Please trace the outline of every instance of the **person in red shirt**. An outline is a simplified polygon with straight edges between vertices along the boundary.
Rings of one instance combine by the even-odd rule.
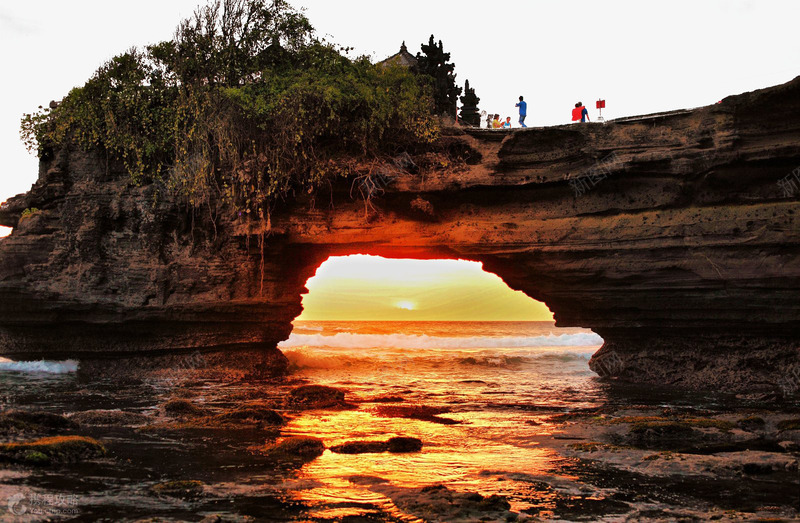
[[[588,111],[585,106],[583,106],[582,102],[577,102],[574,109],[572,111],[572,121],[574,122],[579,120],[583,122],[589,121]]]

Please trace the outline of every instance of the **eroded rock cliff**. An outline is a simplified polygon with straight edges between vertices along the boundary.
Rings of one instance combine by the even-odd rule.
[[[300,198],[275,214],[263,245],[255,227],[238,216],[221,217],[215,230],[195,224],[158,186],[131,187],[121,173],[99,156],[66,149],[41,165],[39,179],[30,192],[11,199],[0,210],[0,224],[16,227],[12,235],[0,241],[0,354],[31,355],[169,351],[208,347],[271,347],[289,335],[292,320],[300,311],[305,281],[328,255],[362,253],[409,257],[477,259],[512,287],[548,304],[560,326],[591,327],[606,340],[590,364],[599,374],[637,381],[742,390],[792,390],[800,385],[800,180],[787,184],[800,164],[800,78],[781,86],[727,98],[719,104],[694,110],[618,120],[607,124],[575,125],[508,132],[452,129],[447,137],[467,163],[419,175],[403,161],[375,182],[378,189],[366,203],[349,179],[333,187],[329,194]],[[23,219],[23,209],[39,209]]]

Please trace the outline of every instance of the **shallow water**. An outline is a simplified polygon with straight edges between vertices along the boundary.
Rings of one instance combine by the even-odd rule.
[[[0,369],[4,408],[42,409],[63,414],[98,409],[120,409],[149,415],[153,425],[170,423],[159,407],[178,394],[213,412],[224,412],[249,400],[276,401],[301,382],[328,385],[344,389],[354,409],[293,412],[279,437],[296,435],[320,437],[328,447],[354,440],[383,440],[393,436],[414,436],[425,442],[421,453],[339,454],[329,451],[304,465],[275,463],[252,451],[279,436],[257,428],[199,428],[82,427],[78,433],[101,439],[110,451],[107,459],[52,469],[9,468],[0,471],[0,500],[23,495],[29,504],[24,515],[5,514],[8,520],[76,519],[112,521],[157,516],[197,521],[213,513],[234,521],[248,516],[270,521],[458,521],[505,520],[513,512],[518,519],[596,520],[693,518],[716,514],[754,513],[773,507],[791,510],[797,485],[780,476],[757,478],[661,477],[614,468],[564,452],[563,421],[552,418],[557,413],[638,408],[681,408],[720,412],[757,406],[721,394],[699,394],[604,382],[588,369],[588,360],[603,340],[583,329],[556,329],[551,323],[301,322],[281,348],[293,365],[289,378],[255,382],[236,374],[218,376],[184,366],[177,371],[137,373],[130,379],[78,371],[52,364],[25,367],[6,362]],[[203,495],[189,500],[156,495],[149,489],[158,482],[178,479],[200,480],[204,485]],[[468,500],[443,509],[441,484],[456,493],[497,494],[509,501],[510,510]],[[439,409],[440,422],[389,416],[385,407],[417,405]],[[58,495],[73,496],[74,505],[30,505],[30,501]]]

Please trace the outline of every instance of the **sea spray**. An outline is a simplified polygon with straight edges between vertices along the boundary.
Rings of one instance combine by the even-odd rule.
[[[13,361],[6,358],[0,357],[0,371],[28,373],[64,374],[77,372],[78,362],[73,360],[57,361],[49,361],[45,360],[33,361]]]
[[[449,337],[409,334],[361,334],[349,332],[340,332],[332,335],[292,333],[289,339],[280,343],[279,348],[285,348],[309,346],[321,347],[364,348],[399,348],[422,349],[430,348],[447,349],[486,348],[554,347],[601,346],[604,339],[594,333],[550,334],[537,336],[512,336],[498,337],[488,336],[466,337]]]

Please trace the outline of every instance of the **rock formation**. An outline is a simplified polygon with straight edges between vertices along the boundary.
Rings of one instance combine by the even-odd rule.
[[[469,154],[467,165],[422,175],[407,167],[375,181],[382,189],[367,202],[352,195],[353,179],[334,186],[330,195],[299,198],[274,215],[264,243],[243,217],[221,218],[215,230],[196,224],[155,185],[131,187],[122,172],[97,154],[65,149],[41,164],[39,180],[28,193],[13,198],[0,208],[0,224],[16,227],[12,235],[0,241],[0,354],[26,356],[186,350],[201,347],[272,348],[290,333],[292,319],[300,312],[305,281],[329,255],[359,253],[428,258],[458,258],[481,261],[512,287],[548,304],[559,325],[591,328],[606,340],[590,364],[597,373],[634,381],[736,390],[794,390],[800,386],[800,191],[800,143],[800,78],[781,86],[727,98],[714,106],[593,124],[497,132],[453,128],[446,139]]]

